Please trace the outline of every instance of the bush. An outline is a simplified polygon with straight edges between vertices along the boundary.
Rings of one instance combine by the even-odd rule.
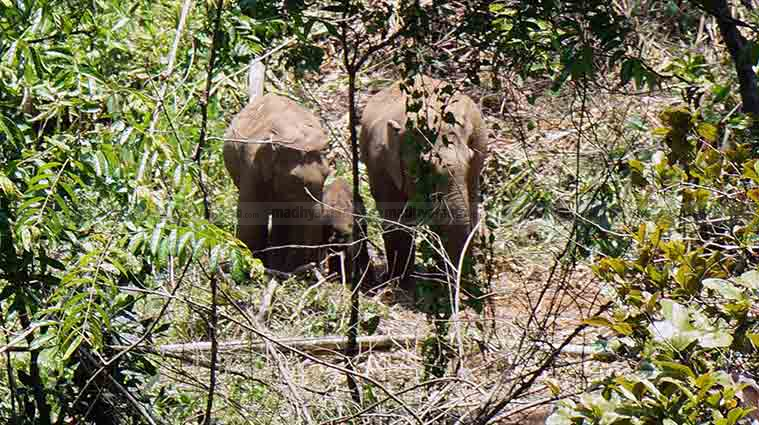
[[[754,306],[759,300],[759,272],[755,270],[759,196],[759,164],[743,141],[749,139],[750,133],[745,128],[745,117],[736,117],[721,127],[704,119],[702,114],[683,106],[664,110],[660,117],[665,126],[654,131],[662,137],[669,149],[654,153],[649,161],[630,160],[630,180],[643,222],[630,232],[634,250],[626,256],[603,258],[595,264],[594,271],[608,286],[608,295],[616,306],[609,315],[589,319],[588,323],[611,331],[612,337],[602,343],[613,354],[606,359],[627,365],[626,372],[612,374],[597,384],[597,391],[574,402],[566,402],[550,419],[550,424],[707,424],[735,424],[752,410],[740,402],[741,387],[729,374],[733,372],[741,374],[757,368],[756,348],[759,343],[759,324]],[[727,148],[720,150],[720,140],[730,140]]]

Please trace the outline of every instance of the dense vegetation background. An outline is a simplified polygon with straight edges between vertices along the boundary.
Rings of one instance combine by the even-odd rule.
[[[420,423],[687,424],[736,424],[752,415],[749,379],[757,367],[757,215],[759,172],[757,161],[757,13],[754,2],[641,0],[597,1],[283,1],[244,0],[237,2],[70,0],[0,0],[0,356],[0,422],[13,424],[228,423]],[[343,175],[356,181],[366,201],[373,244],[382,246],[362,168],[354,168],[355,121],[367,96],[392,81],[421,71],[449,82],[479,102],[493,135],[482,199],[485,220],[477,240],[476,281],[458,303],[445,286],[421,282],[419,305],[397,303],[390,289],[366,294],[314,270],[288,276],[267,271],[234,236],[236,191],[223,166],[220,138],[231,118],[247,101],[247,63],[263,55],[268,66],[267,89],[293,97],[320,116],[331,136],[330,163]],[[420,242],[420,260],[430,260],[426,240]]]

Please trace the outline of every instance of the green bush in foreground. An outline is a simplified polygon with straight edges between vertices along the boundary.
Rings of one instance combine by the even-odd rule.
[[[738,117],[718,125],[707,121],[697,112],[680,107],[665,110],[660,117],[666,127],[655,130],[655,134],[662,136],[669,150],[656,152],[648,161],[630,160],[630,180],[643,221],[639,228],[631,230],[634,249],[628,256],[600,259],[593,270],[607,284],[607,294],[615,306],[607,316],[590,318],[588,324],[610,330],[614,336],[603,342],[606,361],[626,363],[628,372],[612,374],[596,384],[596,390],[575,401],[566,401],[549,419],[549,424],[734,424],[748,415],[752,408],[740,403],[741,386],[730,374],[757,370],[756,348],[759,344],[759,323],[754,307],[759,300],[759,274],[754,253],[759,235],[759,163],[741,142],[748,132],[743,118]],[[724,140],[734,141],[733,147],[719,149],[717,144]]]

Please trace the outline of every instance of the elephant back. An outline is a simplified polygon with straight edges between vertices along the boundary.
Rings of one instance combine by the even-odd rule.
[[[299,164],[309,163],[317,164],[320,169],[324,163],[323,156],[327,147],[328,140],[317,117],[289,98],[273,94],[268,94],[254,99],[234,117],[225,134],[224,153],[225,164],[235,183],[239,187],[239,170],[251,168],[258,170],[259,178],[265,181],[270,180],[272,175],[282,168],[294,169]]]
[[[467,146],[477,151],[486,150],[487,131],[479,108],[471,98],[457,90],[451,95],[440,95],[441,90],[447,83],[428,76],[416,76],[411,91],[421,94],[419,100],[421,104],[418,114],[426,117],[428,122],[436,122],[438,131],[442,133],[451,132],[462,133],[462,139],[466,140]],[[362,133],[365,143],[377,143],[389,122],[394,120],[401,128],[405,128],[408,116],[406,105],[409,95],[401,89],[401,82],[397,82],[372,96],[367,103],[361,118]],[[444,112],[453,114],[457,121],[457,125],[450,125],[440,118],[440,112],[445,102]]]
[[[227,143],[238,143],[242,141],[254,141],[271,142],[280,146],[306,152],[321,151],[327,148],[327,138],[317,117],[289,98],[273,94],[267,94],[252,101],[240,112],[236,115],[229,127],[225,136]]]

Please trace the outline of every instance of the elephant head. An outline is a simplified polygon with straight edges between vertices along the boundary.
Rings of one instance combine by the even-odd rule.
[[[353,195],[349,184],[344,178],[336,178],[333,182],[325,186],[323,194],[323,210],[322,221],[324,225],[324,242],[331,247],[327,251],[328,254],[335,254],[341,252],[346,252],[347,244],[351,243],[353,227]],[[347,262],[347,258],[343,257],[346,262],[341,266],[339,257],[333,255],[328,262],[328,268],[331,273],[335,272],[340,273],[342,268],[348,266]]]
[[[323,193],[323,222],[326,228],[326,239],[328,243],[344,243],[349,242],[352,234],[353,224],[353,197],[352,190],[348,182],[343,178],[338,177],[333,181],[325,186]]]
[[[406,278],[414,261],[414,240],[405,225],[425,214],[432,228],[443,240],[446,253],[450,260],[446,265],[457,266],[467,239],[478,220],[479,177],[487,154],[488,136],[480,110],[469,97],[451,89],[442,82],[428,77],[416,77],[410,90],[402,90],[399,82],[370,98],[361,119],[361,158],[367,167],[371,189],[383,220],[383,235],[387,255],[389,278],[400,278],[404,287],[410,283]],[[411,99],[407,92],[415,95]]]
[[[451,265],[456,268],[468,236],[478,221],[479,176],[482,166],[479,162],[479,154],[469,145],[467,137],[472,133],[471,128],[467,129],[465,125],[440,124],[434,130],[437,140],[433,142],[415,127],[401,124],[391,119],[388,123],[388,143],[400,146],[400,165],[402,182],[400,182],[413,207],[416,220],[430,224],[431,228],[443,239],[443,245]]]

